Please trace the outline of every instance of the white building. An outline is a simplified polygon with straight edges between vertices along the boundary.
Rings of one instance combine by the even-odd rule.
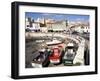
[[[74,30],[80,33],[84,33],[82,32],[89,33],[90,31],[89,26],[75,26]]]
[[[41,26],[40,31],[46,33],[48,32],[48,28],[46,27],[42,27]]]
[[[40,23],[38,22],[33,22],[31,18],[26,18],[26,26],[25,24],[26,28],[26,29],[30,29],[32,31],[40,30]]]
[[[38,22],[34,22],[33,24],[32,22],[32,27],[30,28],[34,31],[35,30],[40,30],[40,24]]]
[[[66,21],[56,21],[58,22],[51,23],[47,23],[48,30],[50,30],[60,32],[66,30]]]
[[[25,28],[30,27],[30,18],[26,18],[25,22],[26,20],[25,24]]]

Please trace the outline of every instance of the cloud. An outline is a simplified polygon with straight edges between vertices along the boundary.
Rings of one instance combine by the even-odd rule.
[[[80,21],[84,21],[86,19],[82,18],[78,18],[75,20]]]

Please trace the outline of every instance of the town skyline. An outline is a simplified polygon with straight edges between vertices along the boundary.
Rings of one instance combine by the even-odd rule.
[[[84,22],[89,22],[89,15],[85,15],[71,14],[63,14],[49,13],[36,13],[30,12],[26,12],[25,15],[26,19],[28,17],[32,18],[36,20],[36,19],[41,18],[42,19],[43,18],[47,19],[60,20],[67,20],[71,22],[79,21]]]

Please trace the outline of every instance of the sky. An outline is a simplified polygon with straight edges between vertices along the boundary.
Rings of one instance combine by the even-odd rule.
[[[70,14],[63,14],[49,13],[39,13],[29,12],[25,12],[25,17],[30,17],[34,19],[40,18],[51,19],[58,20],[62,20],[75,21],[84,21],[87,22],[85,21],[89,22],[89,15],[84,15]]]

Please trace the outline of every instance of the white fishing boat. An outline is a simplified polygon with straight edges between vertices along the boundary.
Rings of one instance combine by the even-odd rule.
[[[63,43],[55,38],[53,40],[49,41],[46,42],[47,45],[53,45]]]

